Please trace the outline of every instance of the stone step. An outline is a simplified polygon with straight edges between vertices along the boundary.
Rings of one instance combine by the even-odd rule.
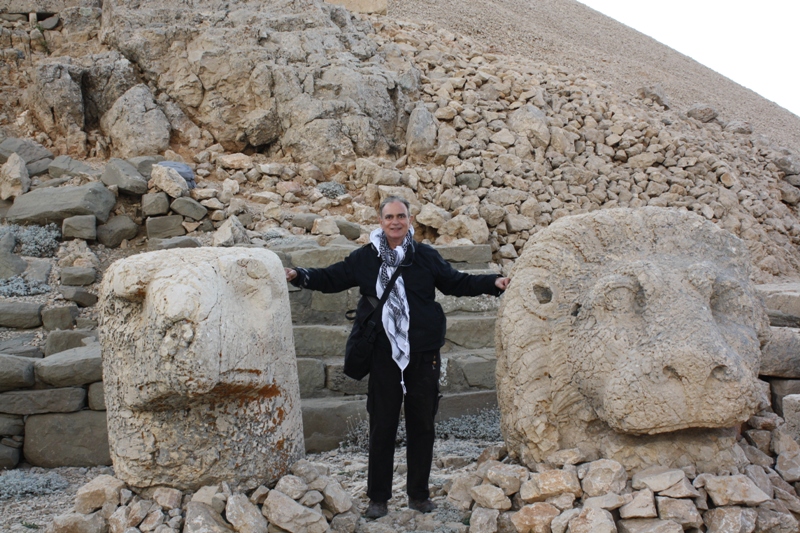
[[[357,288],[342,292],[329,294],[313,291],[300,289],[290,285],[289,294],[293,320],[294,324],[324,324],[328,325],[339,324],[350,324],[345,317],[346,310],[356,308],[359,300],[359,292]],[[484,295],[473,297],[458,297],[446,295],[437,290],[435,299],[442,307],[447,316],[459,313],[481,313],[495,315],[499,306],[500,299],[494,296]],[[475,274],[497,274],[494,270],[482,268],[478,270],[469,270]]]
[[[489,348],[494,347],[495,321],[497,317],[493,314],[489,315],[479,314],[447,316],[447,329],[445,337],[446,341],[445,350],[454,349],[453,346],[461,347],[466,349]]]
[[[296,358],[306,358],[310,357],[321,358],[343,356],[346,344],[351,328],[351,324],[341,325],[295,325],[293,329]],[[494,346],[494,336],[495,318],[494,314],[461,314],[447,317],[447,328],[445,336],[446,341],[445,350],[455,349],[459,347],[468,349],[489,348]]]
[[[293,329],[296,357],[315,357],[320,358],[338,356],[343,356],[346,343],[351,329],[351,325],[295,325]]]
[[[470,350],[460,349],[442,352],[442,374],[440,382],[443,392],[460,392],[470,390],[495,390],[495,380],[496,354],[494,348],[483,348]],[[367,379],[356,381],[344,375],[343,370],[344,357],[297,357],[297,364],[301,398],[314,398],[335,395],[350,395],[367,394]]]
[[[331,398],[315,398],[302,400],[302,411],[306,452],[313,453],[335,449],[345,438],[350,430],[362,420],[367,420],[366,403],[365,396],[346,396]],[[436,420],[440,421],[471,414],[476,414],[483,410],[497,407],[497,399],[494,391],[446,393],[441,399]]]
[[[448,392],[456,392],[479,389],[488,390],[495,390],[496,353],[494,348],[482,348],[474,350],[457,349],[441,353],[443,374],[441,380],[442,390]]]

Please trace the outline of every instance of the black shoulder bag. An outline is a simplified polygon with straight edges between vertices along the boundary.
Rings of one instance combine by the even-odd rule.
[[[398,266],[386,287],[380,300],[368,296],[364,297],[374,309],[362,320],[355,322],[346,344],[344,367],[344,374],[355,380],[361,380],[370,372],[375,342],[382,326],[382,308],[393,288],[396,280],[400,273],[401,267]],[[345,314],[348,319],[355,320],[355,311],[351,310]]]

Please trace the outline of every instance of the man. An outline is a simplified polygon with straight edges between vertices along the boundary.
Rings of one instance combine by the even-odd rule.
[[[508,287],[509,278],[492,275],[470,275],[454,270],[432,247],[414,242],[408,201],[391,195],[380,204],[380,227],[370,234],[370,243],[354,251],[343,261],[322,269],[286,269],[286,280],[297,286],[324,292],[339,292],[358,285],[362,296],[357,312],[357,321],[372,309],[365,296],[380,298],[396,269],[401,271],[382,310],[383,330],[376,341],[368,385],[367,407],[370,428],[367,496],[371,499],[365,516],[374,519],[388,514],[387,502],[391,497],[394,449],[401,405],[405,403],[407,446],[407,490],[409,508],[425,513],[433,511],[437,507],[429,498],[429,480],[435,435],[434,421],[439,399],[440,349],[444,343],[446,320],[441,306],[435,302],[435,289],[453,296],[498,295]]]

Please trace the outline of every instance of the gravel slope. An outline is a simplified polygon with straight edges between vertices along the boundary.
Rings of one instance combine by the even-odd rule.
[[[716,106],[722,120],[746,120],[753,126],[755,133],[766,135],[777,145],[800,153],[800,117],[661,43],[573,0],[485,0],[477,3],[460,0],[390,0],[388,14],[390,18],[436,25],[468,36],[500,53],[525,55],[552,65],[561,65],[586,73],[588,77],[609,83],[625,94],[634,96],[638,87],[659,83],[663,86],[673,108],[681,112],[699,101]],[[718,34],[720,39],[747,38],[728,34],[709,20],[709,30]]]

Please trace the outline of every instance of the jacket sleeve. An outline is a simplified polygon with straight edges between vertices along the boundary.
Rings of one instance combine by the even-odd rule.
[[[295,268],[298,274],[296,278],[290,282],[295,286],[325,293],[333,293],[340,292],[359,285],[358,280],[355,274],[356,270],[355,266],[357,261],[354,257],[360,250],[356,250],[343,260],[324,268]]]
[[[454,269],[449,263],[444,260],[438,252],[432,249],[432,268],[434,272],[436,287],[444,294],[455,296],[475,296],[483,294],[498,296],[503,292],[495,286],[495,281],[499,276],[494,274],[484,275],[471,275]]]

